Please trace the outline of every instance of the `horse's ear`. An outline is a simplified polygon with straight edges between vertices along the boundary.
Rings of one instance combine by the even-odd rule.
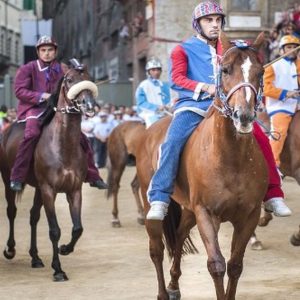
[[[64,62],[59,63],[61,64],[61,68],[64,74],[66,74],[70,68],[71,67],[67,66],[69,65]]]
[[[232,44],[231,46],[230,42],[224,32],[221,32],[220,34],[220,38],[219,36],[221,43],[222,49],[222,53],[225,53],[228,49],[232,47]]]
[[[261,32],[257,37],[253,44],[252,43],[252,47],[258,50],[259,50],[262,45],[264,44],[265,40],[265,36],[264,32]]]

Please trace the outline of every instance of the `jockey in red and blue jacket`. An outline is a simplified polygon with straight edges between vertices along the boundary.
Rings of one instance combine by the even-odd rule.
[[[157,168],[151,180],[148,190],[147,195],[150,205],[150,209],[147,215],[147,219],[156,220],[162,220],[167,212],[170,201],[170,195],[173,193],[174,183],[177,173],[180,155],[188,139],[199,124],[204,118],[206,111],[211,104],[216,91],[217,67],[217,63],[218,55],[222,54],[218,36],[225,23],[225,16],[223,10],[217,2],[211,1],[203,1],[194,9],[193,18],[193,28],[197,31],[197,35],[175,47],[171,54],[171,65],[170,74],[171,88],[177,92],[179,96],[174,108],[174,115],[167,132],[164,142],[160,146]],[[283,193],[280,186],[281,182],[274,160],[270,145],[268,139],[256,123],[254,125],[254,135],[261,148],[267,162],[269,173],[269,186],[267,194],[264,201],[265,208],[273,212],[278,216],[287,216],[291,214],[290,210],[283,201]]]
[[[178,100],[175,104],[174,109],[176,113],[186,110],[193,111],[203,116],[205,116],[206,111],[212,102],[212,98],[207,92],[203,90],[204,83],[215,84],[217,60],[217,49],[208,43],[204,38],[194,36],[176,47],[171,54],[170,67],[171,75],[170,73],[171,88],[178,93]]]
[[[35,147],[39,139],[41,131],[41,125],[40,118],[44,113],[47,103],[47,99],[56,91],[58,82],[64,75],[60,64],[56,61],[57,49],[57,44],[53,39],[47,36],[42,36],[36,44],[38,59],[30,62],[20,67],[17,72],[15,79],[15,93],[18,99],[17,116],[18,122],[25,122],[25,126],[24,137],[21,142],[18,149],[14,165],[11,172],[11,189],[15,191],[21,191],[26,179],[32,159]],[[100,177],[93,161],[93,153],[88,141],[83,133],[81,136],[81,146],[87,154],[88,166],[88,171],[86,180],[93,186],[100,188],[106,188],[106,185]]]

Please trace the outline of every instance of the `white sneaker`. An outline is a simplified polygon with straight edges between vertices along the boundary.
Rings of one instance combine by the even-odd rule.
[[[270,199],[264,203],[265,209],[265,210],[269,212],[273,212],[275,216],[279,217],[283,217],[290,216],[292,212],[291,211],[287,206],[285,203],[283,198],[281,197],[275,197]]]
[[[150,203],[150,209],[147,214],[146,219],[151,220],[160,220],[162,221],[167,214],[168,210],[168,204],[164,202],[160,201],[154,201]]]

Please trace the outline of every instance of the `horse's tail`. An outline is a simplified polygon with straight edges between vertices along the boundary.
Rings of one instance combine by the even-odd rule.
[[[163,222],[163,227],[165,242],[169,257],[173,258],[175,253],[175,249],[177,241],[177,230],[180,223],[182,211],[181,207],[176,201],[172,200],[169,206],[168,213]],[[182,250],[182,255],[189,254],[193,254],[198,253],[198,251],[193,242],[189,234],[188,236],[184,242]]]
[[[106,191],[106,196],[108,200],[112,195],[113,191],[113,187],[112,182],[113,181],[112,174],[112,166],[111,161],[109,155],[107,155],[107,160],[106,165],[108,173],[107,174],[107,183],[108,187]]]
[[[25,187],[23,187],[21,191],[17,192],[16,193],[16,201],[17,203],[21,202],[22,198],[22,196],[24,192]]]

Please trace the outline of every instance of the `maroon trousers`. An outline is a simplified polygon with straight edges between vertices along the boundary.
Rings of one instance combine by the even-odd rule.
[[[11,181],[25,182],[33,156],[35,148],[40,136],[41,132],[41,124],[39,119],[29,119],[26,121],[26,125],[24,133],[24,137],[19,146],[16,157],[14,165],[11,171]],[[80,140],[80,143],[83,149],[87,156],[88,170],[85,182],[94,182],[100,179],[99,174],[94,162],[93,155],[93,151],[88,140],[86,136],[82,132]]]
[[[274,197],[284,197],[284,194],[281,188],[281,181],[276,166],[272,151],[269,141],[268,137],[265,134],[261,129],[259,125],[255,122],[254,125],[254,129],[253,133],[263,153],[265,159],[267,163],[269,179],[268,189],[264,199],[264,202]]]

